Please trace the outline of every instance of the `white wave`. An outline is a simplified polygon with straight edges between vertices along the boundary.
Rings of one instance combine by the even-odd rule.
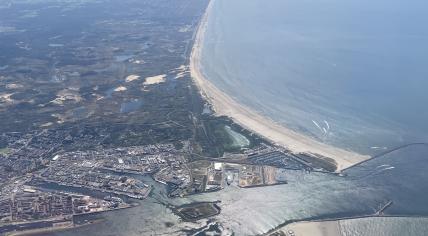
[[[327,130],[330,130],[330,125],[329,124],[325,119],[324,122],[326,124],[327,128]]]
[[[382,170],[386,170],[395,169],[395,167],[393,166],[389,167],[388,167]]]
[[[378,166],[377,165],[376,169],[384,167],[388,167],[391,165],[385,164],[382,165]]]
[[[316,121],[312,120],[312,121],[316,127],[318,127],[323,133],[323,129],[321,127]]]

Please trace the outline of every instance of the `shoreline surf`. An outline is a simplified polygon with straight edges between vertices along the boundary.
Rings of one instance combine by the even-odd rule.
[[[222,91],[206,78],[202,71],[200,58],[202,52],[204,37],[207,26],[208,18],[212,7],[215,1],[211,0],[199,24],[195,37],[190,59],[190,70],[191,76],[205,100],[211,105],[216,115],[223,116],[227,116],[243,127],[256,133],[277,145],[282,146],[295,153],[305,153],[322,156],[333,159],[336,163],[338,172],[348,167],[371,158],[367,155],[363,155],[336,147],[331,146],[320,142],[282,126],[252,110],[244,105],[240,104],[234,99]]]

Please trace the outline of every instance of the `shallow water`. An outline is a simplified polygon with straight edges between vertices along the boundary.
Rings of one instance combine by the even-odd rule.
[[[243,135],[235,131],[229,126],[225,126],[224,128],[225,130],[231,138],[232,140],[232,146],[242,148],[248,147],[250,145],[250,141]]]

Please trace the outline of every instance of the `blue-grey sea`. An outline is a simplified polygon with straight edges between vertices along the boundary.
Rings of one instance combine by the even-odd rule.
[[[209,18],[202,54],[202,69],[207,78],[217,86],[240,102],[284,125],[324,142],[364,154],[374,154],[406,143],[428,141],[428,25],[428,2],[424,0],[374,0],[215,0]]]

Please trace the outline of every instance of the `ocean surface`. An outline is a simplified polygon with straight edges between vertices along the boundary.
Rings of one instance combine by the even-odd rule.
[[[428,218],[404,218],[398,217],[396,218],[371,218],[355,219],[341,222],[340,226],[342,230],[343,236],[360,236],[371,235],[382,236],[401,235],[424,236],[428,230]]]
[[[202,52],[202,69],[208,79],[239,102],[244,104],[279,123],[324,142],[364,154],[372,154],[407,143],[428,141],[428,28],[425,23],[428,19],[428,2],[424,0],[381,0],[377,1],[361,0],[269,0],[215,0],[209,19]]]

